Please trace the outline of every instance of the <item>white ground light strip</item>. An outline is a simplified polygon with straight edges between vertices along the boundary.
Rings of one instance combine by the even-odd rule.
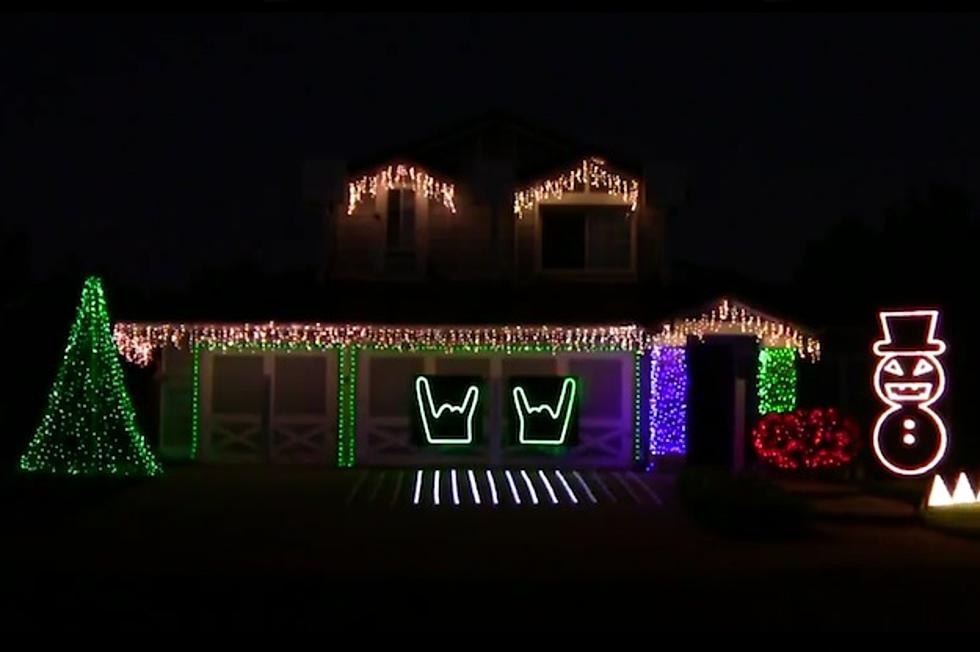
[[[663,502],[645,474],[630,472],[609,472],[584,474],[578,471],[565,471],[554,469],[507,469],[503,470],[489,469],[419,469],[409,474],[411,505],[430,507],[516,507],[588,506],[602,504],[613,504],[662,507]]]

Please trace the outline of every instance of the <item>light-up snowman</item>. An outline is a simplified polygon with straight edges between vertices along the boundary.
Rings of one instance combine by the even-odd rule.
[[[879,313],[884,338],[873,344],[873,352],[881,358],[874,371],[874,387],[879,397],[889,408],[877,418],[872,435],[873,448],[880,462],[889,470],[899,475],[912,476],[925,474],[941,462],[948,448],[948,436],[944,422],[930,407],[944,393],[946,381],[944,368],[938,358],[946,349],[946,343],[935,338],[938,319],[938,310],[916,310],[912,311],[887,311]]]

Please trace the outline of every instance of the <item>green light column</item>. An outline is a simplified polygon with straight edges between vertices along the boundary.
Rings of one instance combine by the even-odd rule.
[[[774,412],[788,412],[796,409],[797,395],[796,350],[792,347],[762,347],[759,352],[758,379],[757,387],[758,395],[758,410],[762,415]]]

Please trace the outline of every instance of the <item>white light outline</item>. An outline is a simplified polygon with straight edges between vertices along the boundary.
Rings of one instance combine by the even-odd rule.
[[[893,357],[892,357],[882,370],[888,373],[894,375],[904,376],[904,371],[898,359]],[[894,370],[892,367],[894,364]]]
[[[919,309],[921,310],[879,311],[879,320],[884,334],[884,338],[873,343],[873,351],[876,355],[890,357],[894,355],[903,356],[917,356],[940,355],[946,351],[946,343],[942,340],[936,339],[935,335],[938,326],[939,314],[939,309]],[[893,343],[888,323],[888,317],[922,317],[925,316],[930,317],[930,326],[925,345],[937,345],[939,350],[926,353],[921,351],[897,352],[888,351],[882,352],[881,349],[886,345]]]
[[[940,443],[936,455],[923,465],[912,469],[904,469],[896,466],[884,458],[884,454],[880,446],[880,429],[889,416],[903,408],[899,403],[880,415],[874,426],[872,440],[874,452],[880,463],[895,474],[909,477],[921,475],[927,473],[938,465],[947,452],[948,444],[948,435],[944,424],[940,417],[928,407],[917,408],[931,418],[938,428],[940,439]]]
[[[597,472],[593,470],[592,475],[593,478],[609,499],[613,503],[617,503],[619,502],[615,495],[609,488],[609,487],[597,473]]]
[[[636,475],[632,473],[628,473],[626,477],[641,488],[643,492],[650,498],[651,502],[655,503],[659,506],[663,507],[663,503],[658,494]]]
[[[458,487],[457,482],[457,472],[455,468],[450,470],[451,479],[451,483],[453,504],[458,506],[460,504],[459,497]]]
[[[558,504],[558,500],[554,490],[550,482],[547,478],[543,471],[539,469],[538,471],[538,475],[542,480],[550,497],[553,504]]]
[[[872,351],[882,358],[876,367],[873,379],[873,387],[880,400],[891,407],[880,415],[874,425],[872,437],[873,450],[880,463],[887,469],[895,474],[908,477],[923,475],[937,466],[945,456],[948,448],[948,434],[943,420],[929,407],[944,394],[946,383],[945,371],[937,356],[946,351],[946,343],[935,338],[940,311],[933,309],[928,310],[880,311],[879,318],[885,339],[873,342]],[[888,397],[881,378],[884,367],[896,356],[901,357],[916,356],[929,359],[935,366],[938,377],[938,388],[931,397],[921,402],[914,402],[915,408],[926,414],[936,424],[940,437],[940,444],[935,455],[927,462],[919,467],[904,469],[893,464],[886,459],[880,445],[881,428],[888,417],[911,403],[900,402]],[[938,351],[917,350],[913,351],[881,351],[884,346],[892,343],[891,333],[888,325],[887,317],[921,317],[927,315],[930,319],[928,336],[925,344],[938,346]]]
[[[466,391],[462,405],[456,405],[449,403],[443,403],[436,409],[431,393],[431,388],[428,378],[424,376],[418,376],[415,383],[416,398],[427,443],[439,445],[448,444],[472,444],[474,440],[473,420],[479,400],[479,388],[472,384]],[[450,413],[461,414],[466,413],[466,435],[464,439],[450,438],[433,438],[430,430],[429,415],[436,420],[440,418],[447,409]],[[426,403],[429,409],[426,411]]]
[[[538,505],[539,503],[537,493],[533,486],[532,482],[525,469],[521,469],[520,473],[525,482],[534,505]]]
[[[472,469],[466,471],[468,477],[472,495],[474,499],[474,503],[477,505],[481,505],[481,499],[476,482],[474,473]]]
[[[416,475],[416,482],[414,490],[413,500],[413,504],[418,505],[420,501],[421,492],[423,480],[423,470],[419,469]]]
[[[394,508],[397,503],[400,494],[405,473],[405,470],[400,470],[398,474],[395,487],[389,506]]]
[[[635,504],[641,504],[639,497],[635,492],[623,478],[622,474],[617,472],[612,474],[613,476],[626,491],[633,500]]]
[[[934,369],[926,363],[925,359],[920,358],[917,362],[912,372],[912,377],[923,375],[932,371]]]
[[[579,482],[582,486],[590,500],[593,504],[597,504],[597,499],[584,479],[577,470],[573,471],[573,475],[577,478]]]
[[[493,477],[490,469],[486,469],[486,475],[488,480],[488,484],[490,488],[492,503],[495,506],[499,504],[497,490],[495,481]]]
[[[560,470],[555,470],[556,476],[562,484],[571,501],[575,504],[578,504],[578,499],[563,475]]]
[[[439,485],[440,479],[440,470],[436,469],[434,472],[433,499],[434,505],[438,506],[440,503],[440,489]]]
[[[541,403],[534,407],[530,407],[524,388],[520,386],[514,387],[512,393],[515,409],[519,421],[518,440],[521,445],[560,445],[564,444],[567,434],[575,399],[577,385],[575,379],[567,376],[562,383],[562,388],[557,405],[554,409],[547,403]],[[558,440],[547,440],[531,439],[527,437],[525,413],[539,414],[545,412],[556,422],[564,411],[564,417],[561,434]]]
[[[976,500],[975,494],[965,473],[961,472],[958,477],[953,491],[951,495],[951,505],[957,505],[974,504]]]
[[[505,476],[507,480],[510,487],[515,503],[518,505],[522,504],[521,500],[510,470],[505,470]]]
[[[948,489],[942,478],[937,473],[934,478],[930,492],[927,501],[927,507],[944,507],[952,505],[952,498]]]

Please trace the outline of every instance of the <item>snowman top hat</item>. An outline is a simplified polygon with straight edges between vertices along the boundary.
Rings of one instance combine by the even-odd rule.
[[[946,350],[946,343],[935,338],[939,314],[939,310],[913,310],[909,311],[883,311],[879,313],[884,338],[873,343],[873,353],[880,355],[907,355],[940,354]]]

